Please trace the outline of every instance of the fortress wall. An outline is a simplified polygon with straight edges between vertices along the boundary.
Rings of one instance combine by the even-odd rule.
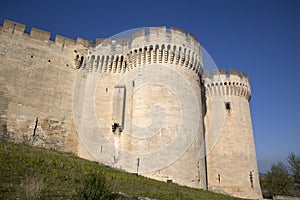
[[[84,130],[91,129],[89,134],[81,134],[87,136],[81,139],[86,142],[81,144],[79,155],[82,157],[93,160],[131,172],[136,173],[138,172],[145,176],[163,181],[171,180],[179,184],[186,185],[197,188],[206,188],[205,165],[204,160],[200,158],[199,154],[203,139],[203,130],[202,111],[199,110],[199,116],[197,132],[193,138],[186,136],[193,127],[184,127],[184,131],[178,129],[182,123],[182,119],[181,106],[179,100],[174,93],[163,85],[156,85],[160,82],[149,84],[143,84],[154,77],[159,76],[163,73],[156,69],[156,64],[142,66],[126,73],[126,75],[118,73],[103,73],[100,78],[96,88],[95,105],[95,109],[99,130],[95,125],[91,118],[83,116],[81,118]],[[119,135],[118,141],[116,145],[116,133],[112,133],[112,125],[115,121],[114,106],[114,95],[116,85],[123,85],[126,87],[125,126],[123,131]],[[190,71],[190,69],[165,64],[161,67],[171,68],[183,77],[192,87],[198,100],[201,98],[199,87],[199,78],[197,74]],[[191,139],[190,145],[177,155],[179,146],[167,147],[179,134],[181,138],[180,143],[184,143],[183,139]],[[164,73],[164,78],[170,82],[175,82],[179,80]],[[194,121],[194,115],[184,116],[186,121]],[[161,106],[162,112],[151,110],[157,105]],[[89,81],[93,81],[93,73],[88,72],[87,75]],[[82,113],[94,112],[90,108],[86,107]],[[165,160],[165,156],[170,157],[174,155],[174,159],[169,161]],[[186,99],[184,104],[195,103]],[[137,170],[137,160],[139,157],[139,165],[140,171]],[[148,172],[142,171],[146,168],[153,169]],[[146,134],[144,140],[142,134]],[[104,136],[98,137],[99,133]],[[153,134],[151,137],[147,134]],[[117,144],[118,150],[115,149]],[[146,157],[148,153],[150,157]],[[201,110],[201,106],[198,101]]]
[[[75,106],[80,107],[78,116],[77,124],[79,124],[80,136],[82,141],[79,146],[78,156],[86,159],[95,161],[112,166],[114,161],[114,145],[112,129],[113,120],[114,116],[113,111],[113,98],[115,90],[115,86],[117,86],[122,74],[118,73],[105,73],[89,72],[84,70],[80,72],[84,75],[79,81],[78,88],[76,89],[77,93],[83,93],[77,97],[78,103],[75,102]]]
[[[199,105],[197,105],[199,109],[199,120],[196,126],[184,127],[185,130],[181,133],[180,130],[171,130],[171,134],[182,134],[181,143],[183,143],[188,140],[188,136],[194,129],[197,126],[197,131],[192,141],[190,146],[183,151],[181,156],[176,160],[172,163],[170,163],[161,169],[150,173],[142,174],[145,176],[159,180],[164,181],[170,180],[181,185],[185,185],[191,187],[197,188],[206,189],[206,170],[205,161],[201,154],[204,143],[203,138],[204,138],[203,134],[203,119],[201,107],[202,107],[201,96],[201,91],[199,85],[199,76],[187,68],[183,68],[180,66],[176,66],[176,70],[187,80],[189,81],[190,87],[192,87],[199,101]],[[176,154],[176,150],[180,148],[179,146],[175,146],[168,150],[169,155]],[[190,105],[194,103],[192,100],[187,98],[185,101],[180,102],[181,104]],[[177,115],[182,117],[182,112],[180,116],[180,114],[176,113],[176,109],[172,108],[169,115]],[[191,114],[184,119],[188,121],[193,121],[194,116]],[[174,106],[176,106],[176,100],[167,100]],[[181,121],[177,124],[177,128],[181,125],[186,123]],[[161,95],[152,97],[158,99],[159,99]],[[184,93],[184,86],[182,90],[183,95]],[[173,80],[176,81],[184,81],[182,80]],[[193,113],[193,111],[191,110],[188,112]],[[171,65],[170,65],[170,67],[175,67]],[[171,128],[170,124],[168,128]]]
[[[189,33],[187,35],[184,31],[177,28],[171,28],[168,30],[164,27],[154,27],[147,29],[143,29],[133,34],[132,37],[117,39],[97,39],[96,46],[92,51],[92,52],[86,59],[82,67],[87,69],[90,71],[95,71],[113,73],[119,73],[131,70],[136,67],[142,66],[146,64],[157,63],[166,63],[178,65],[192,69],[195,73],[202,74],[203,71],[202,66],[202,54],[200,44],[196,38]]]
[[[175,30],[167,33],[165,27],[151,28],[149,33],[142,30],[134,34],[131,38],[116,40],[109,39],[103,40],[95,47],[91,49],[91,53],[87,55],[81,67],[83,75],[87,79],[83,88],[82,114],[78,119],[82,125],[82,133],[79,156],[93,160],[131,172],[164,181],[170,180],[180,184],[198,188],[206,188],[205,162],[204,158],[200,158],[199,154],[203,140],[203,118],[201,108],[201,91],[199,86],[200,80],[199,76],[202,72],[201,53],[199,43],[191,36],[182,31]],[[112,132],[112,125],[116,122],[120,122],[115,115],[114,111],[116,86],[125,86],[126,90],[125,107],[125,124],[122,128],[122,132]],[[194,102],[186,93],[190,88],[195,94]],[[194,127],[198,127],[194,136],[190,135]],[[87,105],[93,105],[95,100],[95,109]],[[183,104],[185,108],[183,117],[182,114]],[[137,160],[139,160],[139,169],[137,169]],[[95,95],[94,99],[88,98]],[[189,123],[194,121],[198,124]],[[193,54],[188,54],[190,50]],[[97,75],[101,74],[97,79]],[[198,111],[198,115],[194,114]]]
[[[78,140],[76,134],[76,130],[72,118],[72,97],[73,83],[77,73],[74,69],[74,50],[84,52],[84,46],[76,44],[76,41],[61,36],[57,36],[55,41],[49,40],[50,33],[33,28],[30,33],[24,33],[26,26],[7,20],[6,19],[0,33],[0,117],[1,121],[0,138],[28,144],[30,145],[56,149],[62,151],[77,152]]]
[[[240,197],[254,199],[261,198],[259,183],[249,104],[251,91],[248,75],[234,70],[218,70],[211,74],[203,73],[201,48],[197,39],[191,34],[177,28],[157,27],[139,31],[129,38],[121,39],[109,39],[97,38],[96,43],[80,38],[76,40],[57,35],[54,40],[49,39],[51,33],[34,28],[27,32],[25,25],[6,20],[0,28],[0,138],[17,142],[74,153],[83,158],[96,161],[131,172],[164,181],[171,180],[176,183],[193,187],[206,189],[208,184],[208,189]],[[215,128],[214,120],[223,122],[221,129]],[[119,123],[115,132],[112,128],[114,123]],[[204,158],[205,149],[207,154],[207,163]],[[205,135],[206,149],[203,145]],[[212,134],[208,131],[212,126]]]
[[[205,118],[207,149],[207,162],[208,184],[208,189],[219,192],[227,193],[238,197],[252,199],[260,199],[261,197],[256,156],[249,103],[251,95],[249,80],[246,75],[237,71],[231,70],[227,74],[224,70],[220,70],[212,76],[204,76],[206,91],[206,98],[207,112]],[[221,124],[221,130],[211,126],[216,126],[213,120],[217,114],[224,118]],[[219,104],[222,107],[220,110]],[[219,133],[214,133],[214,131]]]

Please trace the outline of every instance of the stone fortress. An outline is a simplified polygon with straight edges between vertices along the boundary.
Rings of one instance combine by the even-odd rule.
[[[258,172],[249,104],[251,93],[249,79],[246,74],[233,70],[216,70],[211,73],[204,71],[202,51],[199,41],[192,35],[176,28],[156,27],[140,30],[125,38],[96,39],[96,42],[80,39],[75,40],[56,35],[55,39],[50,39],[50,33],[34,28],[27,32],[26,26],[6,19],[0,29],[0,139],[30,144],[29,145],[73,153],[81,157],[123,170],[159,180],[209,190],[247,199],[262,199],[258,176]]]

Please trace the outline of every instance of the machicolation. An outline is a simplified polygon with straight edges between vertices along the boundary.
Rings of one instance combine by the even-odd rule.
[[[259,181],[249,102],[251,98],[251,89],[248,76],[240,71],[219,69],[210,74],[204,71],[202,48],[196,37],[178,28],[154,27],[139,30],[123,38],[98,38],[94,40],[87,40],[80,38],[75,40],[58,35],[53,36],[48,32],[34,28],[28,29],[25,25],[5,19],[3,26],[0,26],[0,139],[67,152],[72,152],[80,157],[98,162],[133,173],[159,180],[228,194],[233,196],[250,199],[262,199]]]

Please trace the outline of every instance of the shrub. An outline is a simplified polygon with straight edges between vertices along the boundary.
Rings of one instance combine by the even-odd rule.
[[[86,175],[85,178],[83,185],[82,191],[80,191],[79,196],[80,196],[85,199],[89,200],[100,199],[112,199],[111,191],[106,187],[105,179],[103,175],[98,171],[96,171]]]

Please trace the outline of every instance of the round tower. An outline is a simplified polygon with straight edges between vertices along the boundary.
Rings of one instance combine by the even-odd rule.
[[[261,199],[262,197],[259,181],[256,155],[249,104],[251,93],[250,85],[248,76],[241,72],[234,70],[229,70],[229,74],[223,70],[216,70],[213,75],[205,73],[203,77],[206,94],[206,106],[205,125],[206,131],[205,135],[206,139],[207,170],[208,188],[210,190],[228,194],[243,198],[252,199]]]
[[[79,151],[81,157],[95,160],[120,169],[168,182],[174,182],[196,188],[206,188],[206,173],[204,157],[200,157],[200,152],[203,148],[204,142],[204,134],[201,90],[202,58],[200,44],[195,37],[177,28],[155,27],[147,29],[143,29],[126,38],[104,40],[91,49],[89,54],[82,63],[75,88],[76,94],[73,108],[79,110],[74,114],[81,145]]]

